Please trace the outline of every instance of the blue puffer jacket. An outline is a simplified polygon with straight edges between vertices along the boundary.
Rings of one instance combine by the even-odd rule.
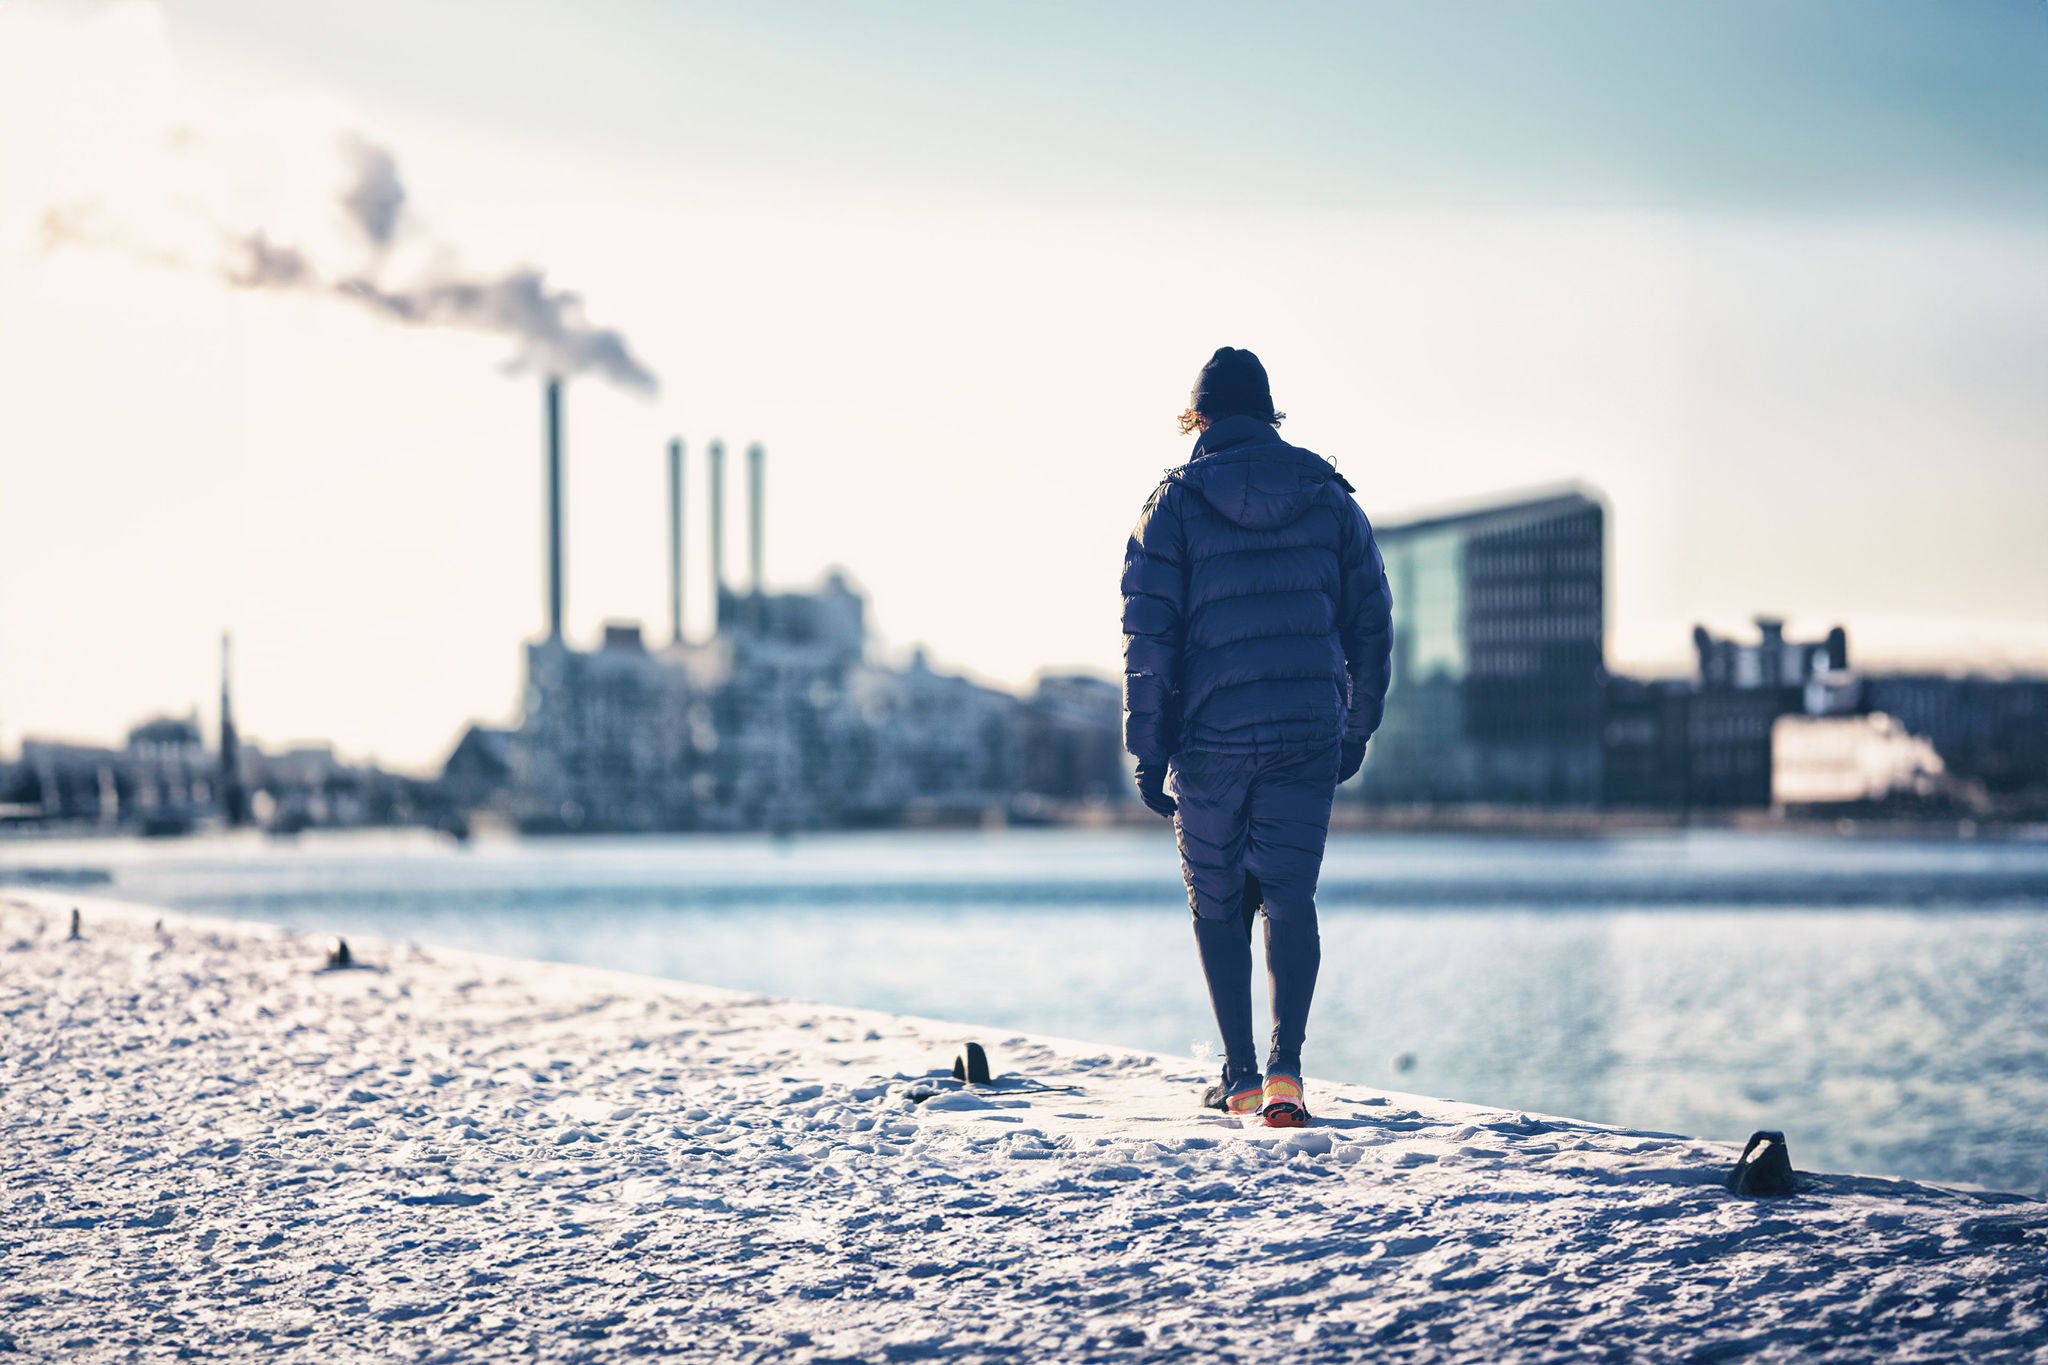
[[[1125,652],[1125,737],[1128,750],[1146,765],[1161,765],[1182,749],[1241,752],[1369,738],[1380,722],[1390,674],[1391,601],[1380,553],[1348,483],[1323,458],[1281,440],[1270,423],[1233,415],[1204,431],[1188,464],[1169,473],[1147,503],[1129,540],[1123,573]]]

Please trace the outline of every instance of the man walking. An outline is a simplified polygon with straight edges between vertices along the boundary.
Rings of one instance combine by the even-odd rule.
[[[1198,950],[1226,1051],[1222,1079],[1203,1096],[1205,1105],[1289,1128],[1307,1124],[1300,1055],[1321,954],[1314,899],[1336,785],[1357,772],[1382,712],[1390,674],[1391,598],[1372,532],[1345,479],[1323,458],[1280,439],[1266,371],[1249,350],[1217,350],[1198,375],[1180,430],[1201,432],[1189,463],[1168,473],[1146,504],[1129,541],[1123,570],[1126,738],[1145,805],[1175,822]],[[1274,1028],[1263,1076],[1256,1057],[1252,1023],[1250,931],[1262,906]]]

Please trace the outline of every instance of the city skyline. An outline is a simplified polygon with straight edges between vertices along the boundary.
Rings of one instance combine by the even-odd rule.
[[[209,117],[280,108],[318,200],[344,168],[332,135],[356,129],[392,150],[421,219],[484,267],[541,262],[663,380],[652,401],[585,379],[569,386],[569,633],[592,641],[606,618],[665,622],[663,460],[668,437],[769,448],[768,582],[805,586],[840,564],[869,592],[883,640],[1014,688],[1039,667],[1116,670],[1115,577],[1125,532],[1160,470],[1186,456],[1170,420],[1202,355],[1228,341],[1266,357],[1291,438],[1338,459],[1377,521],[1569,479],[1601,488],[1614,511],[1609,653],[1618,666],[1683,670],[1693,621],[1725,629],[1771,611],[1805,632],[1843,622],[1869,661],[2042,667],[2048,402],[2036,380],[2048,347],[2048,193],[2037,109],[2012,93],[2048,71],[2040,11],[1990,8],[1964,29],[1893,11],[1804,10],[1748,104],[1703,75],[1657,102],[1616,77],[1682,31],[1711,55],[1756,14],[1632,24],[1611,6],[1575,8],[1517,75],[1538,124],[1515,142],[1500,135],[1518,106],[1445,57],[1457,26],[1413,16],[1292,11],[1274,41],[1383,55],[1391,77],[1347,97],[1327,82],[1204,130],[1171,78],[1223,49],[1214,11],[1105,16],[1076,44],[885,8],[860,33],[821,10],[800,38],[733,15],[604,6],[575,21],[438,8],[401,55],[247,6],[128,6],[81,21],[37,5],[8,15],[11,89],[38,120],[5,119],[17,184],[77,187],[59,161],[111,133],[79,103],[112,84],[132,91],[138,129],[202,91]],[[503,718],[516,704],[517,644],[543,628],[538,383],[501,376],[502,343],[387,326],[325,298],[243,291],[101,246],[44,247],[32,195],[0,205],[1,372],[13,431],[4,473],[19,569],[0,590],[0,751],[27,733],[101,735],[210,696],[217,631],[237,634],[243,731],[271,745],[316,735],[409,769],[437,764],[464,720]],[[1380,130],[1431,71],[1472,97],[1461,120]],[[709,629],[701,497],[691,513],[692,630]],[[1985,94],[1944,104],[1946,64],[1968,61]],[[1113,90],[1097,51],[1157,53]],[[1062,72],[1075,107],[1059,117],[1028,73]],[[487,34],[501,64],[453,61],[462,33]],[[1215,206],[1201,183],[1214,174],[1255,188]],[[542,72],[560,79],[561,99],[515,105]],[[1646,127],[1607,126],[1604,116],[1655,106]],[[1890,104],[1872,70],[1901,72]]]

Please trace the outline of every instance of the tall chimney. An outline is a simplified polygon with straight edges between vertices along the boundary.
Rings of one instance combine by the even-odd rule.
[[[750,559],[750,590],[757,597],[763,593],[763,541],[764,519],[763,494],[764,484],[763,477],[765,453],[763,446],[758,442],[750,444],[747,452],[749,467]]]
[[[563,633],[563,531],[562,458],[560,423],[561,380],[550,376],[545,389],[545,416],[548,489],[549,615],[549,640],[559,642]]]
[[[219,730],[219,757],[217,784],[222,812],[230,827],[238,827],[247,822],[247,802],[241,787],[238,732],[233,717],[231,687],[231,636],[224,631],[221,637],[221,671]]]
[[[714,628],[722,629],[725,623],[725,585],[723,559],[724,547],[724,449],[722,441],[713,440],[707,447],[710,475],[710,515],[711,571],[714,593]]]
[[[669,531],[669,572],[671,635],[671,644],[683,644],[683,578],[682,555],[683,477],[684,446],[681,438],[673,438],[668,447]]]

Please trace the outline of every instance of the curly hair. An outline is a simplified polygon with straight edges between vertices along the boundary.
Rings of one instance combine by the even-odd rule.
[[[1182,411],[1177,420],[1180,434],[1185,435],[1207,429],[1211,421],[1210,417],[1199,412],[1193,406]],[[1287,417],[1284,411],[1274,409],[1266,420],[1277,428]]]

